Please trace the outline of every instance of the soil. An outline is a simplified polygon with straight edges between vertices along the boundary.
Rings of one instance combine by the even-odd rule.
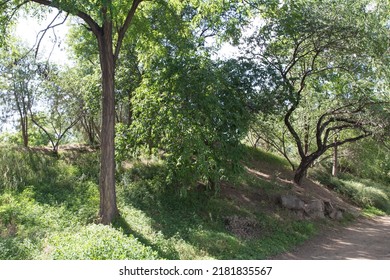
[[[360,218],[352,224],[346,227],[340,227],[326,230],[317,236],[290,252],[279,255],[271,258],[277,260],[349,260],[353,259],[380,260],[390,260],[390,216],[371,218]]]
[[[352,204],[348,199],[337,194],[330,189],[312,180],[304,179],[302,185],[298,186],[290,180],[293,176],[292,172],[282,169],[277,171],[269,166],[264,165],[260,166],[255,166],[254,169],[247,168],[247,171],[265,180],[274,180],[281,185],[290,186],[289,192],[297,196],[304,201],[314,198],[329,202],[353,216],[355,220],[347,226],[337,222],[334,222],[333,226],[325,225],[318,235],[307,241],[300,246],[296,247],[293,251],[275,256],[271,259],[280,260],[336,260],[359,259],[390,260],[390,216],[377,217],[373,218],[365,218],[360,215],[362,210]],[[244,203],[252,202],[259,206],[259,198],[248,194]],[[234,195],[230,189],[229,194],[237,197],[238,195]],[[264,194],[258,195],[264,198]],[[273,204],[271,202],[268,207]]]

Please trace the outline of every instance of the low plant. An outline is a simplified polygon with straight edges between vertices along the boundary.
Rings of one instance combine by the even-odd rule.
[[[336,191],[347,197],[356,204],[361,207],[370,209],[375,208],[381,211],[390,213],[390,188],[386,186],[371,180],[358,178],[348,174],[344,174],[339,177],[333,177],[323,172],[319,172],[317,175],[317,179],[322,183],[326,185]]]
[[[122,259],[150,260],[158,258],[157,253],[150,248],[145,246],[132,236],[126,236],[121,232],[113,228],[108,226],[91,224],[87,226],[81,227],[76,231],[74,229],[69,231],[53,234],[46,239],[45,246],[46,258],[54,259],[71,260],[124,260]]]

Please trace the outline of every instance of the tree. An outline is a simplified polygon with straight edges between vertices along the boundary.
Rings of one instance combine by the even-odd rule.
[[[262,74],[259,78],[267,88],[262,94],[282,108],[283,122],[294,142],[301,161],[295,171],[294,182],[300,184],[308,168],[327,150],[371,136],[376,131],[383,131],[382,120],[387,117],[383,110],[387,103],[379,97],[377,84],[383,79],[379,70],[382,61],[386,60],[388,45],[386,22],[387,7],[380,4],[366,1],[341,1],[286,1],[279,5],[270,5],[264,14],[264,23],[248,41],[249,45],[245,55],[253,60]],[[337,141],[332,141],[337,133]],[[285,99],[281,103],[277,101]]]
[[[135,0],[130,2],[114,1],[100,1],[96,2],[80,1],[33,0],[29,1],[18,1],[2,1],[0,5],[2,13],[2,22],[9,19],[20,7],[34,3],[45,6],[49,8],[55,8],[77,17],[82,20],[88,30],[94,34],[98,47],[101,72],[102,92],[102,122],[101,145],[101,160],[100,179],[99,183],[100,189],[100,209],[99,216],[103,224],[109,224],[119,214],[116,202],[115,177],[114,142],[115,112],[114,79],[115,68],[125,35],[130,26],[136,11],[142,0]]]
[[[8,116],[5,116],[7,119],[16,113],[19,119],[23,146],[28,148],[29,142],[29,113],[33,106],[39,90],[40,77],[45,71],[45,64],[38,62],[36,62],[32,56],[28,54],[28,50],[26,48],[13,46],[2,50],[1,55],[1,63],[0,70],[2,74],[0,83],[1,85],[1,90],[0,95],[5,106],[5,111],[8,111]]]
[[[151,75],[146,74],[134,97],[134,120],[130,129],[121,131],[127,140],[117,142],[125,144],[117,150],[135,151],[144,148],[153,153],[163,153],[168,168],[167,181],[170,185],[177,186],[186,191],[198,182],[203,182],[211,189],[215,189],[220,181],[239,169],[241,152],[240,142],[246,133],[249,119],[248,112],[245,107],[247,95],[243,89],[239,67],[236,61],[221,62],[217,63],[202,57],[190,57],[184,56],[180,58],[166,57],[163,62],[164,66],[159,75]]]
[[[123,1],[92,1],[94,2],[69,0],[60,1],[56,0],[32,0],[28,1],[10,0],[4,0],[0,2],[1,16],[1,22],[6,23],[16,14],[21,7],[26,7],[32,4],[38,4],[42,7],[54,8],[78,18],[78,22],[94,35],[97,46],[100,66],[101,70],[102,100],[101,147],[100,192],[100,210],[99,215],[102,223],[108,224],[119,214],[116,202],[115,179],[114,139],[115,133],[115,71],[118,64],[120,52],[127,32],[134,21],[136,11],[143,0]],[[193,28],[193,30],[200,31],[204,34],[213,33],[217,27],[223,25],[227,35],[237,28],[229,19],[232,10],[235,6],[242,7],[239,0],[226,2],[217,0],[201,1],[164,1],[160,0],[150,4],[151,6],[156,3],[162,6],[167,6],[171,9],[165,10],[171,12],[180,19],[179,13],[185,10],[193,12],[188,14],[200,28]],[[150,24],[154,27],[164,25],[156,20],[154,15],[160,13],[159,9],[150,9],[156,14],[151,14],[150,18],[155,21]],[[158,34],[157,30],[152,30],[150,34]],[[165,14],[161,14],[160,20],[164,19]],[[204,20],[203,14],[209,19]],[[136,35],[137,30],[133,30]]]
[[[79,121],[75,124],[74,129],[82,137],[81,140],[94,147],[100,143],[101,120],[101,106],[99,97],[101,94],[101,86],[99,80],[99,70],[84,61],[80,61],[77,64],[60,71],[60,75],[58,81],[60,83],[60,87],[64,94],[68,94],[71,98],[65,105],[71,108],[65,108],[69,114],[69,117],[75,118],[79,117]]]
[[[127,157],[126,152],[135,152],[146,149],[149,153],[163,154],[168,167],[167,181],[173,185],[180,186],[184,190],[201,181],[207,184],[212,188],[232,169],[238,165],[240,142],[247,128],[246,93],[242,85],[241,65],[237,61],[213,62],[209,57],[209,48],[204,45],[205,37],[215,33],[215,27],[206,25],[204,21],[202,27],[193,24],[199,20],[200,11],[189,5],[172,13],[169,6],[157,12],[164,14],[163,20],[157,17],[144,22],[150,25],[147,29],[151,36],[141,36],[132,55],[137,56],[139,63],[138,67],[130,67],[126,70],[139,68],[140,86],[126,92],[132,92],[131,102],[133,119],[130,126],[121,124],[117,126],[118,131],[116,140],[118,158]],[[200,10],[210,13],[210,8],[202,6]],[[213,7],[217,15],[221,11]],[[152,48],[153,52],[147,51]]]
[[[44,133],[51,143],[54,153],[57,154],[60,142],[66,137],[68,132],[79,122],[84,114],[83,102],[82,102],[80,90],[72,87],[72,81],[69,80],[68,73],[66,70],[63,72],[57,69],[58,68],[54,65],[45,64],[47,65],[47,71],[45,74],[45,78],[40,84],[40,91],[39,102],[46,105],[38,111],[30,109],[31,121]]]

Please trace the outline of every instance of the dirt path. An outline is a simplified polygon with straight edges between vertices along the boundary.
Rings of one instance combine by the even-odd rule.
[[[390,215],[383,217],[378,217],[374,219],[360,219],[356,222],[348,227],[329,230],[310,240],[297,248],[291,252],[276,256],[271,259],[284,260],[334,260],[359,259],[390,260]]]

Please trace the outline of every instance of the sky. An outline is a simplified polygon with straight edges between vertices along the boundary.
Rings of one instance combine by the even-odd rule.
[[[53,29],[49,29],[44,36],[40,44],[38,56],[44,60],[50,59],[50,61],[60,64],[68,64],[69,62],[66,51],[66,35],[69,29],[68,22],[54,28]],[[43,33],[42,32],[50,23],[55,17],[57,13],[56,10],[48,15],[46,19],[39,21],[32,17],[21,17],[17,25],[15,35],[26,44],[28,48],[33,48],[35,52],[38,41]],[[58,23],[62,22],[63,17],[60,16],[55,22]]]
[[[39,52],[40,59],[48,59],[50,56],[50,61],[59,64],[69,64],[68,56],[66,50],[66,35],[69,29],[69,18],[68,21],[61,25],[47,31],[40,45]],[[23,17],[20,19],[17,25],[15,35],[28,45],[29,48],[35,48],[43,30],[47,27],[57,14],[57,10],[55,10],[49,14],[46,19],[39,22],[36,18],[30,17],[29,18]],[[221,49],[216,57],[223,58],[229,58],[233,57],[238,53],[238,49],[224,42]],[[62,21],[63,17],[61,17],[54,22],[58,23]],[[53,41],[56,37],[56,43]]]
[[[66,35],[69,29],[68,23],[63,24],[63,25],[56,27],[54,34],[52,30],[47,31],[41,42],[39,49],[38,56],[40,60],[48,60],[57,64],[64,65],[69,65],[70,63],[67,56],[66,49]],[[32,49],[35,53],[36,46],[42,32],[40,31],[45,29],[57,14],[57,12],[53,12],[47,16],[47,18],[39,22],[38,20],[34,18],[20,17],[14,35],[25,44],[27,48]],[[16,130],[15,126],[14,126],[18,116],[13,116],[8,119],[6,123],[0,123],[0,132],[5,131],[12,132]],[[61,18],[55,22],[62,22]],[[55,37],[57,37],[57,41],[55,42]]]

